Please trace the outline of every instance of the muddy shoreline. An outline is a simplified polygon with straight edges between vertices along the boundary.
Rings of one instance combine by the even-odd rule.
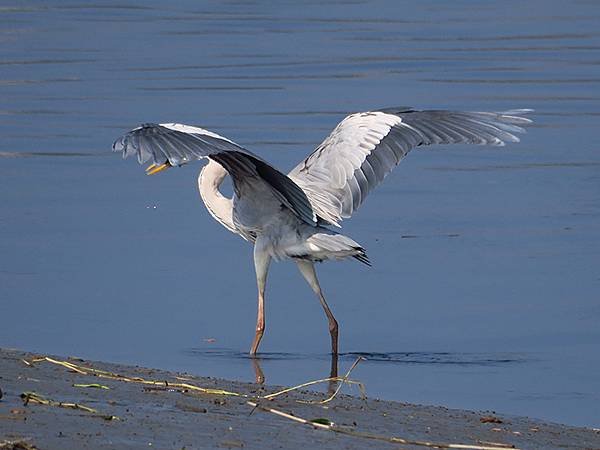
[[[429,448],[425,445],[403,444],[401,440],[486,447],[525,448],[600,448],[599,430],[549,423],[523,417],[503,416],[490,411],[478,412],[360,398],[339,394],[330,403],[318,404],[328,395],[306,390],[297,390],[268,399],[264,396],[281,391],[281,387],[244,383],[152,369],[0,349],[0,448],[64,449],[71,448],[109,449],[159,448],[164,449],[236,448],[397,448]],[[314,425],[299,423],[298,418],[315,421]]]

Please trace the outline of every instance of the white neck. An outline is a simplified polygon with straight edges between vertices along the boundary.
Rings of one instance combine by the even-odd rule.
[[[198,184],[200,195],[209,212],[215,219],[232,232],[236,232],[236,228],[233,222],[232,214],[233,210],[233,204],[232,199],[225,197],[218,189],[228,173],[222,166],[209,158],[209,162],[201,171],[198,178]]]

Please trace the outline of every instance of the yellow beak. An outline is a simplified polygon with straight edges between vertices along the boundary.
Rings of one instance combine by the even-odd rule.
[[[167,162],[160,165],[152,164],[148,167],[146,169],[146,174],[149,175],[153,175],[167,169],[168,168],[172,166]]]

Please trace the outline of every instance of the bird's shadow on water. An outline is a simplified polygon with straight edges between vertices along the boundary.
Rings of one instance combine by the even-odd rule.
[[[439,365],[473,367],[495,367],[525,363],[532,359],[521,353],[502,352],[494,353],[464,352],[433,352],[419,351],[397,352],[345,352],[338,355],[311,353],[267,352],[252,356],[248,353],[226,348],[191,348],[183,352],[192,357],[202,359],[218,359],[234,361],[238,360],[248,360],[255,374],[255,381],[261,384],[265,382],[265,375],[261,363],[298,361],[308,363],[329,361],[331,365],[328,377],[333,378],[338,377],[338,367],[341,365],[349,367],[359,359],[363,360],[360,365],[368,364],[397,365]]]

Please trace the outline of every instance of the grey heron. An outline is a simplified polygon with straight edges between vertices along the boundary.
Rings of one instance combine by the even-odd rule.
[[[207,158],[208,162],[197,177],[200,195],[211,216],[233,233],[252,243],[258,293],[258,310],[255,334],[250,353],[256,354],[265,329],[265,289],[271,260],[294,259],[301,273],[316,295],[328,319],[332,354],[338,353],[338,324],[325,299],[315,271],[315,262],[353,258],[370,266],[365,249],[352,239],[334,230],[357,210],[369,194],[413,148],[433,144],[458,144],[503,145],[507,142],[519,142],[516,134],[524,132],[523,126],[532,121],[522,116],[532,110],[522,109],[500,112],[467,112],[436,110],[418,110],[400,107],[357,113],[345,117],[319,146],[286,175],[255,154],[225,137],[201,128],[176,123],[146,124],[132,130],[115,141],[112,150],[122,152],[124,158],[135,154],[140,164],[151,162],[145,173],[152,175],[168,168]],[[219,189],[227,174],[232,178],[233,198],[226,197]]]

